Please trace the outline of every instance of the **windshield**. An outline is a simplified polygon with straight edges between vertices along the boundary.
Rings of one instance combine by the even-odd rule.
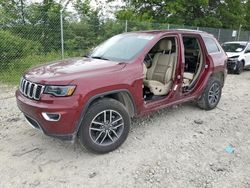
[[[226,43],[222,45],[222,49],[223,48],[225,52],[234,52],[238,53],[236,52],[241,52],[245,49],[246,45],[247,44],[239,43]]]
[[[139,54],[139,53],[148,43],[150,41],[154,38],[154,36],[149,34],[139,34],[141,33],[135,34],[136,33],[132,34],[123,34],[115,36],[109,39],[100,45],[96,47],[90,55],[90,57],[94,58],[110,60],[117,61],[127,61],[132,59]]]

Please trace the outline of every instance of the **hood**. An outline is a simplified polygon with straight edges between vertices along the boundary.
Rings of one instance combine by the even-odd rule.
[[[240,56],[241,54],[241,52],[226,52],[227,56],[230,58],[236,56]]]
[[[68,59],[50,63],[36,67],[31,69],[26,72],[24,77],[29,80],[37,83],[44,84],[50,82],[59,82],[58,84],[62,83],[61,84],[65,83],[67,84],[76,79],[80,77],[87,77],[91,76],[102,75],[106,73],[111,73],[121,69],[126,65],[121,63],[113,61],[102,60],[98,59],[86,58],[74,58],[72,59]]]

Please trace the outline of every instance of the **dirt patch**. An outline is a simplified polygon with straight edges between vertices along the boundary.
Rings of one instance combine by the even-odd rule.
[[[158,111],[147,117],[133,119],[131,132],[127,140],[120,149],[105,155],[96,155],[88,152],[77,143],[64,142],[44,135],[28,126],[19,110],[17,109],[14,96],[14,89],[7,86],[0,86],[0,183],[0,187],[125,187],[250,187],[250,135],[250,72],[247,71],[240,75],[228,75],[224,89],[222,98],[217,108],[211,111],[205,111],[201,110],[191,103]],[[233,150],[226,150],[227,146],[233,148]]]

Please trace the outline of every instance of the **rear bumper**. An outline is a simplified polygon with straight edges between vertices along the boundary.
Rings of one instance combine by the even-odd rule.
[[[16,99],[18,108],[22,111],[27,121],[32,127],[41,131],[46,135],[55,137],[66,140],[70,140],[74,139],[77,131],[78,121],[80,119],[80,115],[81,109],[79,103],[78,105],[78,100],[77,96],[73,96],[69,97],[59,98],[47,95],[48,96],[41,97],[40,101],[36,101],[23,96],[17,89],[16,94]],[[41,114],[45,112],[48,113],[55,113],[60,114],[60,119],[57,121],[49,121]]]

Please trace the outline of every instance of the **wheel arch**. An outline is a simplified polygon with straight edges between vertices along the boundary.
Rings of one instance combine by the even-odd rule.
[[[123,89],[119,90],[115,90],[98,94],[90,98],[84,107],[81,113],[80,120],[78,121],[77,128],[75,132],[77,134],[80,127],[82,121],[89,107],[96,102],[104,98],[111,98],[116,100],[120,102],[124,105],[127,110],[130,117],[133,117],[136,113],[136,108],[134,100],[130,92],[126,89]]]
[[[243,62],[243,67],[245,67],[245,59],[240,60]]]
[[[212,76],[209,76],[217,79],[221,82],[222,86],[224,86],[225,78],[225,76],[223,72],[216,72],[210,75]]]

